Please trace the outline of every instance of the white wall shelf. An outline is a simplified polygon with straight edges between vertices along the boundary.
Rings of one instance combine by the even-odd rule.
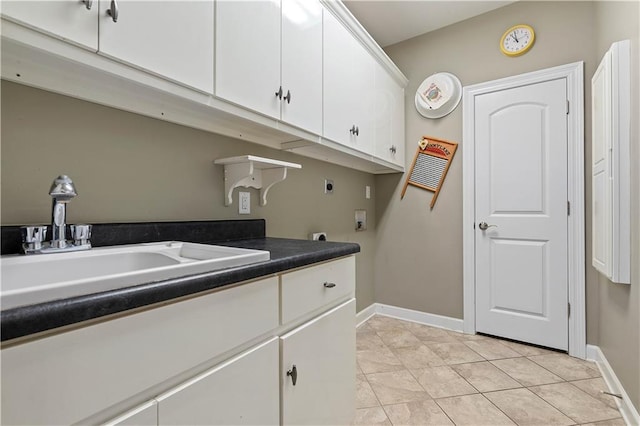
[[[224,165],[225,199],[225,206],[231,205],[233,201],[233,190],[237,187],[252,187],[260,190],[260,205],[263,206],[267,204],[267,195],[270,189],[277,183],[286,179],[288,169],[300,169],[303,167],[299,164],[250,155],[240,156],[214,160],[214,164]]]

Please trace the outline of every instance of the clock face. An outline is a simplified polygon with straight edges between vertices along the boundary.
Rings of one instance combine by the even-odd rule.
[[[525,25],[517,25],[507,30],[502,37],[500,46],[501,50],[505,55],[512,56],[517,56],[525,53],[532,47],[535,36],[533,29],[529,26]]]

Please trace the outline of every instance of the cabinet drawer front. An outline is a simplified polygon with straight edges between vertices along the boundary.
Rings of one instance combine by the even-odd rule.
[[[4,349],[0,353],[2,365],[2,388],[10,391],[2,393],[2,424],[69,424],[78,422],[102,410],[174,377],[219,355],[272,330],[278,326],[278,279],[273,277],[165,306]]]
[[[282,302],[281,323],[285,324],[310,312],[335,301],[353,294],[355,290],[355,257],[351,257],[281,275],[281,298]]]
[[[158,416],[160,425],[279,425],[279,350],[278,337],[272,339],[243,353],[238,356],[219,365],[184,384],[176,389],[158,397]]]

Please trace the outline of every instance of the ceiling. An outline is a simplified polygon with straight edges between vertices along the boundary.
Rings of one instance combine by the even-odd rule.
[[[493,10],[514,2],[515,1],[487,1],[483,0],[469,1],[415,0],[342,0],[347,7],[380,46],[385,47],[411,38]]]

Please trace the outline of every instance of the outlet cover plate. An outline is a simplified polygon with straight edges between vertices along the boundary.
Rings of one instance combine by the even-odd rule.
[[[239,192],[239,214],[250,214],[250,192]]]

